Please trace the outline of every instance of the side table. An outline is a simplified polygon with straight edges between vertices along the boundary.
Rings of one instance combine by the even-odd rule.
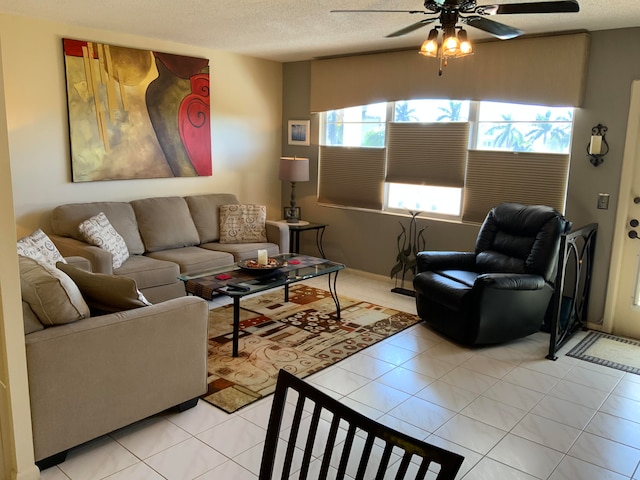
[[[300,253],[300,232],[314,230],[316,231],[316,245],[323,259],[327,259],[323,249],[323,235],[328,224],[312,223],[304,221],[297,223],[288,223],[284,221],[282,222],[287,224],[289,228],[290,244],[291,253]]]

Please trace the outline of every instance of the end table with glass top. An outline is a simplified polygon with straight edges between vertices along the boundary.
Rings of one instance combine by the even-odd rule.
[[[289,223],[285,220],[281,222],[285,224],[289,227],[290,249],[292,253],[300,253],[300,232],[307,231],[316,230],[316,245],[320,254],[321,254],[322,258],[326,258],[323,248],[323,237],[328,224],[307,222],[308,221],[301,221],[297,223]]]
[[[280,266],[274,269],[242,268],[243,262],[193,274],[180,274],[179,279],[185,282],[185,288],[188,294],[199,296],[207,300],[211,300],[215,294],[222,294],[233,298],[233,333],[232,356],[237,357],[238,353],[240,314],[240,299],[248,295],[262,292],[279,287],[284,287],[284,302],[288,301],[290,284],[328,274],[328,281],[329,291],[336,307],[337,318],[340,319],[340,304],[336,289],[337,276],[339,271],[345,268],[345,265],[320,258],[303,255],[287,253],[270,257],[277,261]]]

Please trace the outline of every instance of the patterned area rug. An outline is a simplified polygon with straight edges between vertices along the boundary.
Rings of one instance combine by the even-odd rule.
[[[583,339],[570,351],[566,355],[583,360],[640,375],[640,342],[635,340],[615,336],[600,332],[596,332],[592,331]]]
[[[227,412],[231,413],[263,397],[273,393],[279,369],[283,368],[302,379],[419,322],[418,316],[373,304],[340,296],[341,320],[337,320],[335,304],[329,292],[301,284],[290,287],[289,302],[283,302],[283,291],[279,290],[241,301],[240,323],[239,356],[235,358],[231,357],[233,305],[229,305],[210,310],[209,322],[208,392],[203,399]]]

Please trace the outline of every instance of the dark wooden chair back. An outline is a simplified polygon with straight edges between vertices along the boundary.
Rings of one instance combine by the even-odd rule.
[[[397,480],[408,478],[424,479],[429,468],[437,480],[454,480],[465,457],[414,438],[383,425],[350,408],[284,370],[280,370],[271,411],[260,471],[259,480],[287,479],[299,469],[297,478],[303,480],[309,478],[311,464],[315,459],[318,473],[311,478],[324,479],[328,478],[343,479],[347,473],[354,480],[393,478]],[[287,401],[287,394],[294,390],[298,395],[294,407],[292,402],[289,407],[294,409],[292,423],[286,440],[280,438]],[[278,455],[278,470],[282,469],[280,477],[274,477],[278,446],[286,449],[283,461]],[[329,475],[329,468],[337,470]]]

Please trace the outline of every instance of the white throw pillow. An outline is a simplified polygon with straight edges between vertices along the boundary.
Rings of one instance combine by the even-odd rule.
[[[129,252],[126,244],[123,238],[110,223],[104,212],[100,213],[86,220],[79,225],[79,230],[84,239],[88,242],[110,252],[113,258],[113,268],[117,270],[129,257]]]
[[[22,238],[17,241],[18,254],[25,257],[31,258],[41,263],[51,267],[55,267],[57,262],[67,263],[49,237],[40,229],[38,229],[30,235]]]
[[[233,204],[219,206],[220,222],[220,238],[219,242],[222,244],[245,243],[263,243],[267,241],[266,232],[266,207],[262,205],[244,204]]]

